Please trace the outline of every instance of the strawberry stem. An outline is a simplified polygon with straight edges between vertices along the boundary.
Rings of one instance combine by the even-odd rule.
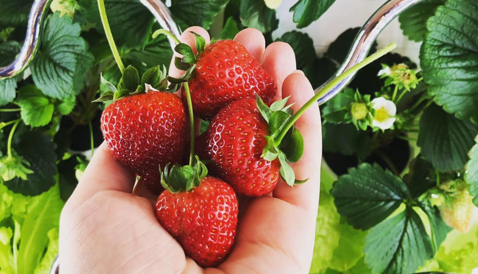
[[[120,55],[116,46],[111,30],[108,20],[105,7],[104,0],[98,0],[98,6],[100,14],[100,16],[105,32],[109,45],[113,54],[115,60],[122,74],[125,69],[124,65],[121,60]]]
[[[152,34],[152,37],[153,39],[157,37],[157,36],[162,34],[166,35],[172,39],[176,44],[180,44],[181,43],[180,41],[175,35],[168,31],[163,29],[160,29],[156,31]]]
[[[13,158],[12,149],[12,143],[13,137],[17,127],[21,121],[21,119],[17,119],[19,120],[16,120],[9,134],[8,142],[7,145],[8,157],[9,159]]]
[[[338,84],[346,78],[361,69],[388,53],[392,50],[396,48],[396,43],[393,43],[388,46],[378,51],[361,62],[346,71],[331,81],[318,92],[308,101],[289,119],[280,128],[276,138],[274,138],[276,145],[280,144],[282,140],[285,136],[289,130],[294,124],[309,107],[317,103],[317,100],[326,94],[331,90]]]
[[[90,120],[89,124],[90,136],[91,153],[91,158],[93,157],[94,153],[94,147],[95,149],[94,143],[94,139],[92,123]]]
[[[189,115],[190,123],[190,132],[191,136],[190,138],[191,142],[190,145],[190,149],[189,166],[193,166],[194,157],[194,153],[195,147],[194,149],[195,141],[195,132],[194,117],[192,103],[188,82],[184,82],[184,87],[186,95],[187,102]]]
[[[14,109],[0,109],[0,112],[14,112],[21,111],[21,109],[20,108],[16,108]]]

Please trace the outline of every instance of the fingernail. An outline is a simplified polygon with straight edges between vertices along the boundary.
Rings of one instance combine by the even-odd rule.
[[[303,71],[301,70],[296,70],[292,73],[302,74],[300,75],[305,75]]]

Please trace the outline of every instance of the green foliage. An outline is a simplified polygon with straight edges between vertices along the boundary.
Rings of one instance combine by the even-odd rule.
[[[175,18],[179,23],[181,25],[182,29],[186,29],[186,26],[200,26],[208,30],[213,21],[217,14],[225,7],[229,0],[172,0],[170,10],[175,16]]]
[[[344,155],[355,155],[361,159],[365,159],[371,152],[371,144],[372,140],[368,133],[363,131],[359,131],[354,125],[350,124],[336,124],[326,123],[324,126],[324,130],[323,143],[324,151],[331,152],[336,152],[340,153]]]
[[[429,85],[428,92],[435,96],[435,102],[443,107],[446,111],[455,115],[460,119],[473,121],[478,124],[478,113],[475,108],[478,100],[478,36],[470,34],[475,33],[478,26],[478,3],[473,0],[448,0],[445,5],[437,8],[436,13],[427,23],[428,33],[421,49],[420,59],[422,64],[424,81]]]
[[[296,23],[298,28],[302,28],[306,27],[316,20],[320,18],[329,8],[336,0],[299,0],[295,5],[291,7],[290,11],[294,12],[293,17],[293,21]]]
[[[465,179],[469,186],[468,188],[470,193],[473,197],[473,202],[477,207],[478,205],[478,144],[475,144],[471,150],[469,154],[470,158],[470,160],[467,164],[466,169],[466,177]]]
[[[10,26],[14,27],[23,25],[27,23],[29,13],[33,3],[33,0],[18,0],[12,1],[4,0],[0,0],[0,6],[2,7],[2,11],[0,14],[0,27],[5,26]]]
[[[347,174],[342,176],[335,182],[331,192],[335,199],[335,204],[339,213],[346,218],[349,224],[356,228],[366,230],[376,225],[385,219],[399,207],[410,195],[408,189],[403,181],[399,178],[395,176],[389,171],[383,170],[379,165],[362,164],[357,168],[351,168]]]
[[[132,48],[135,47],[143,48],[149,40],[152,31],[154,20],[154,18],[150,12],[137,0],[105,0],[106,11],[113,35],[117,44],[122,47]],[[78,0],[80,7],[79,14],[84,17],[86,22],[94,24],[96,28],[100,33],[104,32],[99,13],[98,4],[96,0]]]
[[[239,31],[239,28],[236,21],[235,21],[233,17],[229,17],[226,22],[222,31],[221,32],[220,39],[230,39],[232,40]]]
[[[7,104],[13,101],[15,98],[16,80],[11,78],[9,79],[1,79],[0,82],[0,106],[6,105]]]
[[[278,26],[278,21],[275,10],[270,9],[265,5],[264,1],[248,0],[242,0],[240,6],[240,15],[241,21],[244,26],[257,29],[264,33],[269,32],[275,30]]]
[[[366,237],[364,250],[365,254],[365,263],[372,268],[372,273],[382,273],[386,274],[391,273],[412,273],[419,267],[425,264],[426,261],[432,258],[433,254],[432,245],[421,219],[415,211],[409,208],[402,212],[374,227]]]
[[[424,157],[433,164],[436,169],[442,171],[455,171],[462,170],[469,158],[468,153],[474,143],[473,139],[478,133],[478,126],[468,121],[459,120],[454,116],[446,112],[440,107],[436,105],[431,105],[424,113],[420,120],[420,130],[417,143],[421,148],[421,152]]]
[[[33,131],[23,134],[13,145],[13,147],[17,153],[30,163],[29,169],[33,170],[33,174],[28,174],[26,181],[18,177],[3,183],[12,191],[28,196],[33,196],[38,195],[52,187],[57,180],[56,175],[57,173],[55,149],[55,144],[51,142],[51,137],[46,135],[40,131]]]
[[[331,262],[329,268],[342,272],[346,271],[350,269],[355,266],[364,255],[363,250],[365,243],[365,237],[368,233],[363,231],[354,229],[354,228],[344,223],[341,222],[339,232],[340,230],[340,238],[338,247],[334,251]]]
[[[38,196],[32,197],[23,196],[10,191],[4,186],[0,184],[0,193],[3,197],[0,201],[0,223],[8,225],[0,226],[0,268],[3,273],[44,273],[45,270],[50,268],[58,252],[58,224],[63,202],[60,198],[58,183],[48,191]]]
[[[38,127],[43,126],[48,124],[52,119],[54,108],[54,104],[50,102],[49,98],[42,94],[40,90],[33,85],[28,85],[21,88],[19,92],[19,95],[16,101],[21,108],[21,117],[25,124],[34,127]]]
[[[84,39],[80,37],[81,27],[77,24],[73,24],[71,19],[67,16],[60,17],[59,12],[48,17],[42,29],[42,41],[39,52],[36,56],[31,65],[33,79],[38,88],[45,94],[54,98],[60,99],[64,99],[78,94],[85,85],[86,73],[91,67],[93,60],[93,56],[88,51],[88,47]]]
[[[413,41],[420,42],[424,40],[427,31],[427,27],[426,23],[429,18],[433,16],[437,8],[442,5],[447,1],[444,0],[426,0],[418,3],[400,14],[399,18],[400,26],[405,36],[406,36]]]
[[[318,273],[328,267],[333,258],[334,250],[339,246],[340,236],[340,216],[337,212],[334,204],[333,197],[328,192],[321,188],[318,214],[317,216],[316,227],[314,253],[310,273]]]

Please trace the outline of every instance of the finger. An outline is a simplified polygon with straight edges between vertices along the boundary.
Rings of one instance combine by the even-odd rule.
[[[135,182],[135,174],[130,171],[115,159],[113,155],[110,151],[105,142],[103,142],[96,151],[87,168],[82,176],[80,181],[73,194],[75,200],[81,202],[87,199],[96,193],[110,190],[131,193]]]
[[[265,70],[268,71],[276,82],[277,86],[277,95],[275,100],[282,98],[282,84],[285,78],[290,74],[296,70],[296,62],[294,52],[290,45],[286,43],[282,42],[274,42],[268,46],[265,50],[262,65]]]
[[[155,194],[148,189],[142,179],[140,179],[135,186],[132,193],[137,196],[143,197],[149,200],[153,205],[156,204],[157,198],[158,200],[158,195]]]
[[[241,31],[235,36],[234,41],[238,43],[243,45],[259,63],[262,63],[262,59],[265,48],[265,39],[263,35],[258,29],[248,28]]]
[[[184,31],[179,39],[182,43],[186,43],[187,44],[192,48],[194,53],[198,53],[197,52],[195,44],[195,37],[193,33],[190,32],[194,32],[198,34],[203,37],[206,41],[207,46],[210,42],[210,37],[207,31],[204,29],[200,27],[195,26],[189,28]],[[169,73],[169,75],[176,78],[181,77],[184,73],[184,71],[180,70],[175,67],[174,62],[175,57],[180,56],[175,52],[170,64]]]
[[[304,142],[304,153],[300,161],[291,165],[294,170],[297,179],[301,180],[305,179],[309,179],[306,183],[292,187],[289,186],[281,179],[274,193],[274,197],[281,199],[295,205],[312,210],[316,210],[318,203],[320,188],[320,173],[322,149],[321,124],[319,108],[317,104],[314,104],[305,111],[295,124],[295,126],[303,136]],[[292,108],[295,112],[311,98],[313,97],[314,91],[311,85],[305,76],[300,72],[296,72],[287,77],[283,84],[283,97],[291,96],[289,103],[295,102]]]

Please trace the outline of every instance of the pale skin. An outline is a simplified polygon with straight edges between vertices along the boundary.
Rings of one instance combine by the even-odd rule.
[[[104,143],[99,147],[73,194],[68,201],[62,213],[60,224],[60,273],[129,273],[194,274],[281,274],[308,274],[313,254],[315,229],[320,187],[320,171],[322,144],[320,115],[318,107],[314,106],[306,111],[296,124],[297,129],[303,134],[305,149],[302,159],[293,165],[297,179],[310,178],[307,183],[291,188],[281,180],[274,192],[268,196],[251,200],[241,204],[239,224],[234,247],[228,258],[216,268],[202,268],[186,256],[180,244],[163,229],[155,217],[154,204],[155,197],[140,184],[134,188],[135,176],[115,160]],[[246,29],[237,34],[234,40],[244,45],[249,51],[276,80],[278,88],[277,98],[291,96],[289,102],[296,102],[292,108],[296,110],[314,95],[313,90],[308,80],[300,71],[296,71],[296,64],[293,51],[289,45],[279,42],[274,43],[265,48],[265,39],[259,31],[252,29]],[[210,40],[208,33],[203,28],[193,27],[184,32],[180,40],[194,47],[193,31]],[[171,74],[177,76],[182,73],[172,68]]]

